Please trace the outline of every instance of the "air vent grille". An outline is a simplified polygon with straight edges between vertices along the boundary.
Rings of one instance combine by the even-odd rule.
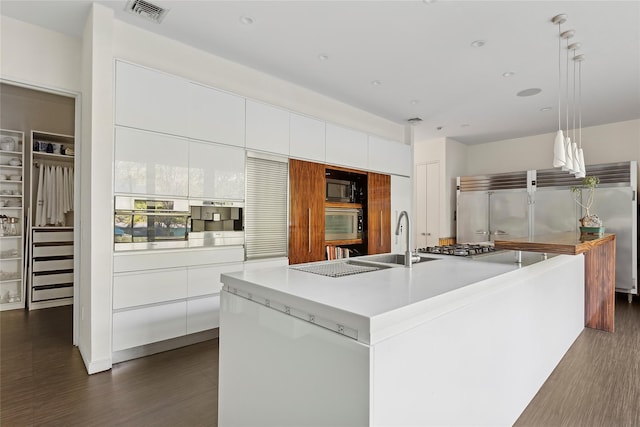
[[[161,23],[169,10],[153,4],[144,0],[129,0],[125,9],[126,11],[144,18],[150,21],[157,23]]]
[[[464,192],[469,191],[484,191],[508,189],[527,189],[527,174],[526,170],[521,172],[517,172],[500,174],[495,174],[483,176],[472,176],[460,177],[460,191]]]
[[[617,163],[613,163],[593,165],[586,165],[586,175],[597,176],[600,180],[600,185],[631,185],[631,166],[630,162],[621,162]],[[551,187],[565,187],[578,186],[582,183],[582,179],[577,179],[572,175],[565,171],[558,169],[549,169],[545,170],[537,170],[536,185],[538,188]]]

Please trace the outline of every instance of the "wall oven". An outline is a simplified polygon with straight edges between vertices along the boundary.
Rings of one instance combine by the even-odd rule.
[[[325,241],[346,240],[355,240],[362,239],[363,225],[363,216],[362,209],[350,208],[325,208]]]
[[[191,227],[191,214],[188,201],[177,199],[154,199],[138,197],[116,196],[115,201],[114,228],[114,247],[116,251],[123,250],[186,247]]]

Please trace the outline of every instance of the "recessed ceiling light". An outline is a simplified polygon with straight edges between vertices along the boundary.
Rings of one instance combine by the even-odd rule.
[[[326,54],[320,54],[319,53],[318,58],[321,61],[325,61],[329,59],[329,56]]]
[[[254,23],[254,19],[252,17],[244,15],[246,16],[240,16],[240,21],[241,23],[246,25],[250,25]]]
[[[521,97],[525,97],[532,96],[539,94],[542,90],[538,88],[530,88],[521,91],[517,93],[517,96]]]
[[[472,48],[473,47],[477,47],[475,48],[483,47],[486,43],[486,41],[482,40],[476,40],[471,43]]]
[[[516,74],[515,72],[511,71],[507,71],[502,74],[503,77],[507,78],[512,76]]]
[[[435,128],[438,130],[438,131],[443,129],[443,126],[439,126]]]
[[[417,99],[412,99],[410,102],[411,105],[415,105],[419,104],[420,101]]]
[[[553,110],[552,109],[552,107],[544,107],[540,109],[541,112],[545,112]]]
[[[383,83],[379,80],[373,80],[372,82],[371,80],[371,85],[375,86],[379,86]]]
[[[462,124],[459,126],[463,128],[470,127],[470,124],[466,123]]]

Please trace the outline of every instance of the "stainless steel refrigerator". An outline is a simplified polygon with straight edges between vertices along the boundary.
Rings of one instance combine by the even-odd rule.
[[[528,236],[530,229],[530,199],[527,187],[527,172],[512,173],[470,177],[457,177],[457,242],[462,243],[483,243],[492,242],[496,237],[500,239],[522,237]]]

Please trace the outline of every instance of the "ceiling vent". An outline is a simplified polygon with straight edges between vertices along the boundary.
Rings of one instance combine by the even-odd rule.
[[[153,22],[157,23],[161,23],[165,16],[169,10],[158,6],[149,2],[142,0],[129,0],[125,8],[125,11],[139,16]]]
[[[412,125],[416,125],[423,121],[420,117],[415,117],[413,118],[409,118],[407,121]]]

